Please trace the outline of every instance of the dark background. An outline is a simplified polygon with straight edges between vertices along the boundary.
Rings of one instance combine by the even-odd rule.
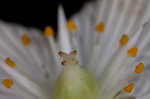
[[[15,23],[23,25],[27,27],[35,27],[40,29],[43,30],[45,26],[50,25],[57,31],[57,8],[59,4],[62,4],[64,8],[67,18],[68,18],[75,13],[80,10],[84,3],[88,1],[89,0],[51,0],[47,1],[40,1],[38,2],[36,1],[33,3],[26,1],[24,1],[16,2],[14,6],[14,1],[12,5],[10,1],[9,4],[11,5],[4,6],[4,8],[0,10],[0,11],[4,9],[6,14],[1,14],[0,16],[0,20],[2,20],[8,22]]]

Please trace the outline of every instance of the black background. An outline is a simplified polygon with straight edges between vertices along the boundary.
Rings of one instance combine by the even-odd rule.
[[[45,26],[50,25],[57,31],[57,9],[59,4],[63,5],[67,18],[68,18],[75,13],[80,10],[84,3],[88,1],[89,0],[51,0],[47,1],[34,1],[36,2],[26,1],[12,2],[12,3],[8,1],[9,3],[5,2],[8,3],[2,7],[0,11],[0,20],[2,20],[8,22],[14,23],[21,24],[27,27],[35,27],[40,29],[43,30]],[[5,14],[2,14],[2,12],[5,12]],[[1,3],[0,7],[2,5]]]

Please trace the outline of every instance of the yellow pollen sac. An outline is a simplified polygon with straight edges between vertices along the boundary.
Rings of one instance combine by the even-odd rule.
[[[8,79],[4,79],[2,82],[2,84],[3,84],[5,88],[11,88],[13,84],[13,80]]]
[[[121,46],[125,46],[127,44],[128,40],[128,35],[124,34],[120,40],[120,44]]]
[[[105,30],[105,26],[104,22],[101,21],[96,27],[96,32],[104,32]]]
[[[10,66],[12,68],[13,68],[17,65],[9,58],[6,58],[5,61],[6,65],[7,63],[9,67]]]
[[[25,34],[23,35],[22,36],[21,40],[22,38],[22,42],[24,46],[28,46],[31,42],[31,39]]]
[[[143,71],[144,67],[144,64],[143,63],[139,63],[136,67],[135,71],[138,75],[139,74]]]
[[[130,83],[129,85],[124,88],[124,91],[128,93],[131,93],[134,87],[134,83]]]
[[[54,35],[54,31],[52,27],[48,26],[46,26],[44,30],[44,36],[48,38],[49,37],[55,36]]]
[[[73,20],[69,20],[67,23],[67,27],[70,32],[72,32],[76,30],[77,28]]]
[[[138,50],[138,48],[134,47],[132,48],[130,48],[127,52],[130,57],[136,57]]]

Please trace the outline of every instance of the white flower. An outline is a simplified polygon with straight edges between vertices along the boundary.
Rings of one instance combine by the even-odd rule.
[[[71,20],[69,20],[67,24],[65,17],[62,7],[59,7],[58,16],[58,41],[53,38],[54,33],[51,27],[46,27],[45,29],[44,36],[39,30],[30,28],[25,28],[22,26],[0,22],[0,78],[1,82],[0,87],[0,99],[53,99],[54,87],[56,80],[63,70],[60,59],[58,52],[63,51],[65,55],[64,60],[67,55],[67,62],[73,66],[77,61],[84,68],[88,70],[94,77],[98,85],[99,94],[98,99],[150,99],[150,69],[149,64],[150,54],[150,50],[149,46],[150,42],[150,5],[150,0],[97,0],[96,2],[92,2],[87,4],[80,12],[73,16]],[[77,56],[73,51],[73,50],[77,50]],[[64,66],[66,61],[63,61],[62,63]],[[74,59],[75,55],[77,60]]]

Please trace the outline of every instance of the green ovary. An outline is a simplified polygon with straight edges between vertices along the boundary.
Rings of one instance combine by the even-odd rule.
[[[98,88],[95,80],[93,76],[87,71],[78,65],[75,65],[71,66],[65,66],[63,71],[56,82],[54,90],[54,99],[98,99]]]

